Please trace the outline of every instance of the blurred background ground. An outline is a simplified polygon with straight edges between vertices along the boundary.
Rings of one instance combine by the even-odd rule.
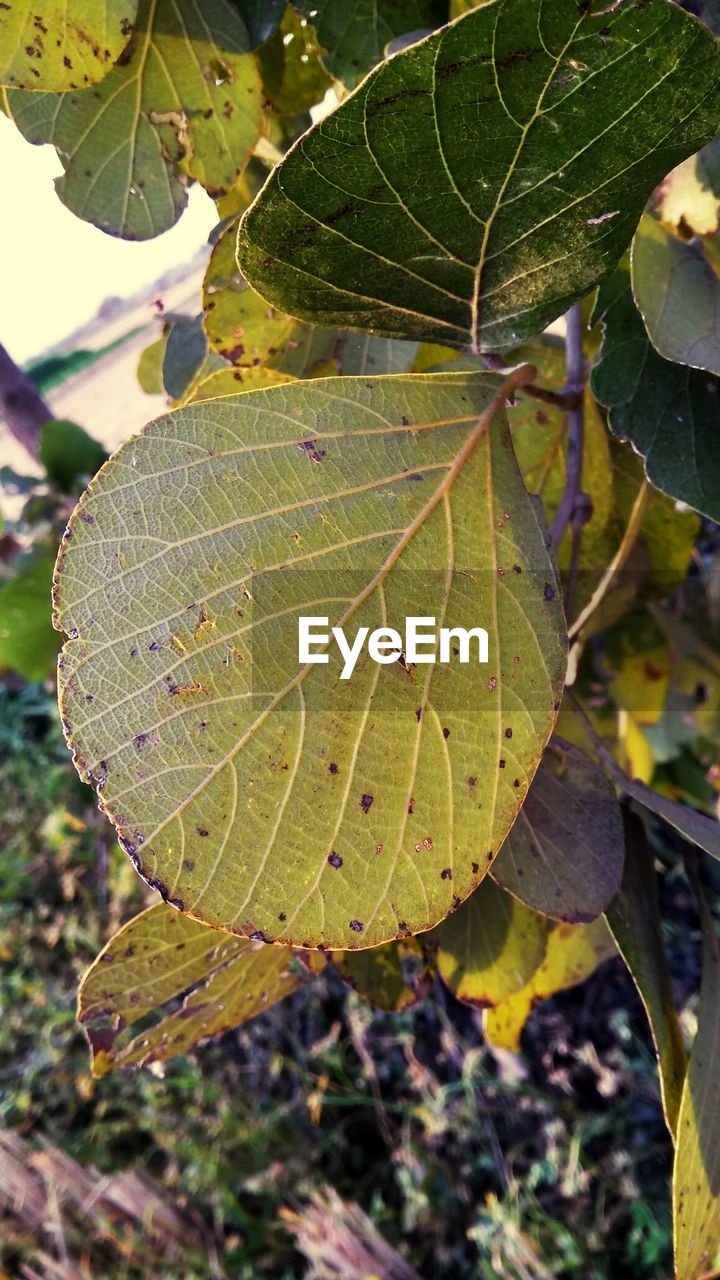
[[[437,987],[421,1005],[395,1016],[372,1011],[329,971],[266,1015],[160,1070],[90,1078],[86,1045],[73,1019],[78,977],[109,934],[141,906],[143,889],[68,762],[50,692],[33,684],[0,692],[0,1160],[0,1275],[27,1280],[265,1278],[360,1276],[382,1246],[390,1251],[376,1264],[385,1280],[572,1277],[582,1280],[661,1280],[672,1272],[668,1187],[672,1150],[662,1121],[652,1049],[640,1001],[619,959],[605,963],[586,984],[539,1006],[525,1028],[522,1056],[493,1053],[483,1044],[480,1015]],[[694,914],[683,874],[671,848],[661,886],[677,997],[690,1023],[698,977]],[[329,1187],[346,1204],[347,1224],[337,1202],[326,1209]]]

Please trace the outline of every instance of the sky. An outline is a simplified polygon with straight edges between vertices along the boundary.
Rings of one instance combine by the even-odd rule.
[[[53,147],[30,145],[10,121],[0,113],[0,171],[4,175],[0,209],[0,340],[16,361],[23,363],[64,338],[94,315],[100,303],[108,296],[127,297],[150,285],[167,270],[189,260],[204,243],[218,219],[214,203],[196,183],[190,190],[188,206],[175,226],[161,236],[146,242],[125,242],[104,233],[73,215],[56,196],[53,181],[63,170]]]

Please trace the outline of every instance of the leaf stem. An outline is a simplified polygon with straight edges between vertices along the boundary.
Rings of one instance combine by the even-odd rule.
[[[581,305],[578,301],[566,314],[566,360],[567,380],[564,395],[572,398],[573,407],[566,408],[567,420],[567,468],[565,488],[551,528],[552,545],[557,549],[568,526],[571,530],[572,542],[571,561],[565,597],[566,615],[569,615],[577,576],[582,528],[590,514],[587,497],[582,493],[582,470],[584,446],[584,409],[582,400],[585,383],[585,365],[583,347],[583,321]]]

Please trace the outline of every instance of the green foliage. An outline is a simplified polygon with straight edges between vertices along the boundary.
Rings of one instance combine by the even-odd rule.
[[[318,40],[325,51],[324,58],[327,66],[335,77],[351,88],[382,59],[384,51],[391,42],[407,33],[432,30],[448,19],[447,4],[440,0],[301,0],[295,6],[314,27]]]
[[[607,921],[620,951],[636,984],[646,1009],[657,1053],[664,1109],[669,1129],[676,1137],[680,1104],[687,1065],[686,1053],[674,1000],[670,975],[662,937],[660,906],[653,856],[642,822],[635,814],[625,812],[626,855],[622,884],[607,913]]]
[[[168,0],[142,0],[128,57],[120,61],[95,90],[60,95],[11,91],[7,95],[8,110],[20,130],[32,143],[53,143],[63,163],[64,173],[55,185],[62,200],[72,211],[106,231],[130,239],[148,239],[171,227],[185,207],[187,181],[194,178],[216,195],[231,187],[246,165],[260,130],[261,85],[254,59],[248,54],[249,34],[237,10],[226,0],[208,0],[201,12],[188,0],[176,4]],[[167,65],[173,65],[172,79],[167,76]]]
[[[644,215],[635,236],[632,253],[632,276],[634,297],[653,345],[660,355],[671,361],[720,375],[720,323],[718,316],[720,297],[720,280],[704,254],[700,241],[687,242],[674,235],[649,215]]]
[[[244,277],[272,304],[304,320],[493,351],[535,335],[599,280],[625,250],[647,197],[669,167],[711,139],[718,121],[706,87],[720,74],[720,49],[701,27],[665,0],[628,4],[598,15],[557,0],[538,6],[537,0],[500,0],[472,11],[433,36],[381,64],[339,108],[310,130],[277,168],[239,227],[239,264]]]
[[[55,556],[54,548],[40,544],[31,552],[21,557],[11,577],[0,584],[0,671],[12,669],[28,680],[42,680],[52,672],[59,647],[59,638],[52,628],[50,617],[49,602]]]
[[[662,491],[685,502],[712,518],[720,518],[720,451],[717,446],[716,417],[718,382],[710,375],[663,359],[653,348],[631,293],[629,272],[621,267],[605,282],[599,292],[596,313],[604,328],[601,357],[592,374],[592,389],[599,402],[609,408],[609,425],[618,436],[629,440],[644,458],[647,478]],[[678,451],[678,439],[683,439],[683,449]]]
[[[218,204],[199,316],[169,320],[138,366],[140,385],[175,405],[104,465],[70,520],[55,578],[57,621],[69,634],[60,669],[61,712],[82,778],[91,781],[137,871],[164,898],[114,934],[82,983],[80,1006],[98,1082],[116,1066],[160,1065],[224,1031],[223,1046],[263,1045],[268,1026],[317,1042],[299,1090],[314,1127],[343,1094],[334,1042],[343,1018],[369,1088],[381,1140],[392,1146],[393,1113],[363,1031],[385,1009],[390,1050],[423,1102],[398,1101],[403,1129],[445,1133],[454,1094],[429,1087],[417,1028],[437,1024],[442,1053],[475,1105],[473,1071],[450,1032],[459,1017],[499,1050],[536,1049],[538,1019],[574,1006],[571,989],[619,950],[627,969],[623,1000],[648,1014],[669,1139],[676,1140],[676,1280],[699,1280],[714,1267],[718,1233],[717,930],[695,868],[702,851],[719,858],[720,636],[720,438],[718,431],[720,224],[716,88],[720,72],[714,5],[653,0],[574,6],[563,0],[258,3],[254,0],[92,5],[71,3],[36,16],[22,2],[0,8],[5,109],[31,141],[54,143],[64,164],[57,191],[72,210],[113,234],[147,239],[178,219],[191,181],[201,181]],[[0,545],[0,662],[9,682],[50,676],[57,641],[48,632],[48,599],[54,549],[74,495],[104,459],[103,448],[75,424],[51,421],[41,431],[38,479],[0,472],[9,505]],[[513,1154],[495,1201],[484,1184],[472,1224],[416,1262],[437,1275],[667,1275],[667,1230],[638,1194],[629,1246],[604,1267],[586,1229],[574,1240],[550,1210],[536,1166],[511,1221]],[[682,880],[682,853],[699,903],[705,958],[697,1037],[686,1059],[694,1018],[666,956],[668,902]],[[364,650],[348,680],[334,643],[324,665],[299,659],[297,619],[310,613],[343,627],[393,627],[385,665]],[[405,619],[422,616],[443,627],[486,627],[489,659],[428,664],[406,652]],[[244,1254],[229,1275],[296,1274],[253,1248],[248,1221],[222,1185],[220,1212],[238,1216]],[[406,1251],[444,1195],[413,1184],[402,1222]],[[32,879],[10,833],[7,902],[32,892]],[[313,1008],[314,991],[335,1003],[336,1021],[297,1031],[296,1009]],[[65,835],[72,817],[42,829],[82,860],[86,837]],[[287,1219],[311,1266],[318,1265],[309,1224]],[[503,1086],[523,1066],[499,1052],[492,1078]],[[415,1152],[394,1155],[408,1186],[416,1176]],[[593,983],[594,1001],[620,971],[618,960]],[[338,1246],[331,1231],[315,1230],[326,1263]],[[554,1074],[565,1052],[566,1032],[551,1041]],[[717,896],[717,865],[707,859],[708,894]],[[274,1039],[264,1061],[293,1056]],[[366,1223],[339,1207],[335,1226]],[[694,925],[685,889],[682,939]],[[109,36],[92,43],[101,14]]]

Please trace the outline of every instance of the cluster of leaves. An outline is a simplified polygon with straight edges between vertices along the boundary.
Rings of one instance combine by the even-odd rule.
[[[180,215],[188,182],[200,181],[218,201],[219,225],[198,320],[174,325],[142,369],[178,406],[120,450],[85,493],[65,533],[56,582],[56,623],[69,637],[59,664],[61,709],[76,761],[140,874],[165,899],[113,938],[83,982],[80,1008],[99,1070],[165,1058],[277,1001],[333,954],[341,973],[373,1002],[397,1009],[421,994],[433,966],[460,997],[485,1008],[488,1039],[513,1048],[532,1002],[582,978],[617,946],[635,978],[654,1030],[667,1123],[676,1141],[677,1280],[695,1280],[713,1267],[720,1230],[718,1098],[711,1065],[719,1033],[719,939],[692,863],[706,946],[698,1046],[687,1067],[663,955],[653,858],[644,834],[652,812],[710,855],[720,856],[716,803],[717,672],[715,571],[720,507],[717,142],[720,46],[704,25],[669,0],[629,0],[616,7],[548,0],[497,0],[447,15],[437,3],[264,6],[221,0],[203,8],[161,0],[112,17],[126,38],[120,53],[99,43],[78,74],[77,49],[47,58],[62,21],[37,23],[16,3],[0,19],[37,32],[6,70],[5,107],[27,138],[55,143],[65,165],[58,194],[79,215],[128,238],[155,235]],[[338,659],[297,667],[297,616],[326,613],[335,626],[398,627],[412,614],[448,627],[489,626],[489,666],[358,663],[352,681],[339,681]],[[565,312],[565,363],[551,329]],[[696,557],[687,598],[676,595]]]

